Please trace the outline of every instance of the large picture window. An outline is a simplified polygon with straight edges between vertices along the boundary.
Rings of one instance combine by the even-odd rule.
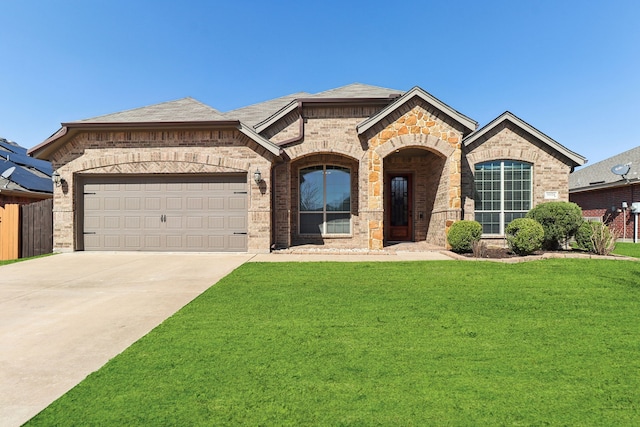
[[[515,161],[503,160],[476,164],[475,169],[475,218],[482,226],[484,234],[503,235],[505,227],[514,219],[524,217],[531,208],[532,204],[532,164]]]
[[[337,166],[322,165],[300,169],[299,186],[299,230],[301,234],[350,234],[351,230],[351,176],[350,169]]]

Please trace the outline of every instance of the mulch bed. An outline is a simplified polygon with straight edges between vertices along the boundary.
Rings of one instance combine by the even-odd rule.
[[[492,247],[486,249],[485,255],[481,258],[496,259],[522,258],[522,257],[514,253],[508,248]],[[549,253],[563,254],[576,253],[582,254],[584,252],[568,249],[570,250],[546,251],[536,251],[531,255],[541,255]],[[474,253],[467,253],[463,254],[459,254],[468,258],[475,258]]]

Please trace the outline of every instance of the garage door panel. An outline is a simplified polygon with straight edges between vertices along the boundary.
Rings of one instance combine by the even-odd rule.
[[[232,251],[242,251],[246,250],[247,240],[247,236],[245,235],[232,235],[228,237],[227,247]]]
[[[118,249],[122,246],[121,244],[121,240],[119,235],[113,235],[105,234],[104,237],[104,247],[110,250],[114,250]]]
[[[166,209],[169,210],[182,210],[183,206],[183,199],[178,197],[167,197],[166,200]]]
[[[199,235],[187,235],[186,238],[186,244],[188,248],[196,250],[204,246],[205,246],[204,239],[205,241],[205,236]]]
[[[201,217],[195,216],[191,216],[186,218],[186,227],[189,229],[202,229],[203,227],[203,218]]]
[[[104,222],[103,227],[106,229],[116,229],[116,230],[120,229],[120,217],[110,216],[105,216],[104,218]]]
[[[228,207],[226,207],[230,210],[241,210],[243,211],[247,209],[247,204],[246,195],[245,197],[241,197],[233,196],[235,197],[230,197],[228,200]]]
[[[224,200],[226,200],[222,197],[209,197],[208,200],[208,209],[211,210],[224,210],[225,206],[224,205]]]
[[[126,211],[137,210],[141,210],[142,206],[141,199],[138,197],[126,197],[124,206]]]
[[[118,183],[107,183],[102,186],[101,190],[107,192],[120,192],[121,190],[121,185]]]
[[[138,231],[141,227],[141,223],[142,225],[141,218],[138,216],[127,216],[125,217],[124,228],[128,230],[134,229]]]
[[[151,216],[148,216],[144,217],[144,221],[145,229],[149,230],[160,229],[161,225],[161,220],[160,215],[155,215]]]
[[[217,176],[193,176],[131,177],[124,176],[102,177],[87,177],[84,186],[84,250],[217,251],[247,251],[247,212],[248,200],[246,175],[221,175]]]
[[[121,203],[120,205],[121,200],[120,198],[112,197],[105,197],[104,200],[103,210],[120,210],[121,208]]]
[[[91,211],[93,210],[98,211],[102,210],[102,199],[100,199],[93,197],[86,197],[84,205],[85,211]]]
[[[225,236],[216,235],[214,236],[208,236],[208,245],[214,250],[219,251],[223,251],[225,247]]]
[[[139,235],[126,235],[124,239],[125,243],[125,247],[129,250],[134,250],[138,249],[142,246],[141,243],[141,238],[143,238]]]
[[[245,230],[247,227],[247,220],[246,216],[229,216],[228,219],[228,223],[227,227],[230,229],[235,230]]]
[[[165,225],[167,229],[172,230],[178,230],[183,228],[184,227],[184,223],[185,221],[183,216],[167,216],[165,220]]]
[[[162,245],[161,244],[162,240],[160,235],[145,235],[144,238],[144,249],[149,250],[158,250],[162,249]]]
[[[144,201],[145,210],[154,210],[159,211],[161,208],[161,198],[159,197],[146,197],[145,196]]]

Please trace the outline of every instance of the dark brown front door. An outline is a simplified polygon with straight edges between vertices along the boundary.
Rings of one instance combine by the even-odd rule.
[[[387,239],[393,241],[408,241],[412,240],[412,201],[411,176],[407,174],[394,174],[388,176],[388,196],[389,227]]]

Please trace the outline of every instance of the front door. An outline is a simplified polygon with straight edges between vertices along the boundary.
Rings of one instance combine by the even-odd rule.
[[[407,174],[394,174],[388,176],[388,198],[389,226],[387,239],[393,241],[408,241],[412,240],[412,202],[411,175]]]

